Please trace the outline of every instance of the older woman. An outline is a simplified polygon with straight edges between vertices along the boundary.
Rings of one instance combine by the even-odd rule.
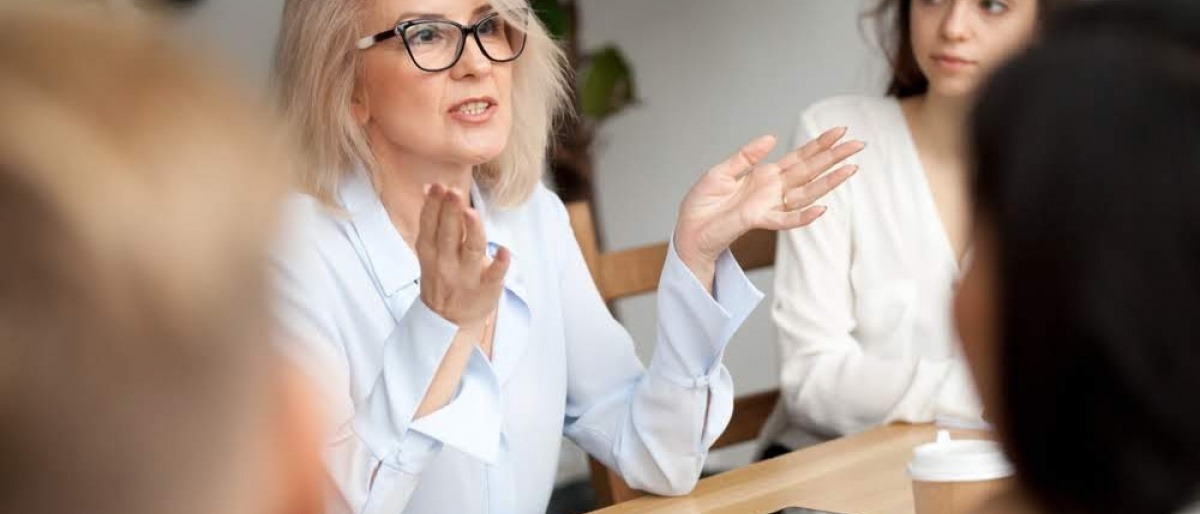
[[[772,164],[759,163],[775,145],[772,137],[759,138],[702,176],[683,201],[659,288],[659,345],[647,368],[638,360],[628,333],[611,317],[592,282],[560,201],[539,182],[552,121],[564,106],[563,56],[521,0],[289,0],[285,7],[276,65],[284,108],[295,121],[315,163],[301,179],[307,194],[296,202],[297,232],[280,258],[287,321],[309,351],[335,355],[342,375],[335,378],[341,424],[328,450],[338,509],[359,512],[544,512],[550,492],[563,433],[638,488],[659,494],[684,494],[695,484],[708,448],[730,420],[733,387],[721,360],[728,339],[760,299],[726,248],[750,228],[785,229],[807,225],[824,211],[811,203],[854,173],[850,166],[824,173],[863,146],[856,142],[838,143],[845,130],[833,130]]]

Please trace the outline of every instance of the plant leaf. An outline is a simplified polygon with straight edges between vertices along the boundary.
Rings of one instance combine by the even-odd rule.
[[[585,60],[579,71],[579,91],[582,114],[594,120],[601,121],[637,102],[633,73],[628,61],[620,50],[613,46],[607,46],[589,55]]]
[[[570,30],[570,17],[567,10],[560,2],[560,0],[531,0],[531,6],[539,18],[546,27],[552,37],[561,41],[567,41]]]

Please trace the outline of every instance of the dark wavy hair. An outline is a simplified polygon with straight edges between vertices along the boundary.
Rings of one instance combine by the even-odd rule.
[[[914,54],[911,42],[911,30],[910,17],[912,0],[879,0],[872,9],[866,13],[866,17],[875,21],[878,42],[881,46],[891,69],[891,78],[887,87],[887,95],[902,98],[924,94],[928,89],[928,81],[920,69]],[[1079,0],[1038,0],[1041,11],[1039,17],[1045,19],[1048,14],[1052,14],[1066,7],[1077,4]]]
[[[1050,513],[1168,514],[1196,500],[1200,485],[1200,245],[1200,2],[1193,0],[1110,0],[1087,4],[1047,23],[1037,44],[996,73],[982,91],[972,126],[973,192],[980,221],[996,234],[997,248],[1000,433],[1025,487]]]

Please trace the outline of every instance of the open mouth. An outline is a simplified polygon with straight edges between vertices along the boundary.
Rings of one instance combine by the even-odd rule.
[[[491,103],[484,101],[477,101],[461,104],[455,111],[455,112],[471,116],[478,116],[483,114],[491,107]]]
[[[451,108],[450,113],[456,117],[472,120],[485,117],[495,109],[497,103],[494,99],[485,97],[467,99],[457,104]]]

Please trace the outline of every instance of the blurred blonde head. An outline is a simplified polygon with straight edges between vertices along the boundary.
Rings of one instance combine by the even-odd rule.
[[[265,420],[279,404],[274,396],[267,258],[289,166],[288,153],[262,110],[246,100],[240,89],[213,80],[215,69],[192,54],[178,51],[142,23],[120,21],[102,7],[44,1],[0,8],[0,243],[0,414],[0,512],[175,513],[262,513],[274,484],[269,477],[271,440]]]
[[[356,122],[351,111],[352,99],[362,67],[361,57],[355,46],[356,40],[378,29],[364,24],[373,0],[286,0],[275,57],[274,74],[282,107],[307,150],[310,164],[299,174],[302,190],[331,206],[339,181],[358,165],[373,173],[377,172],[365,132]],[[503,207],[513,207],[525,201],[536,187],[541,177],[554,123],[567,106],[566,59],[561,49],[533,16],[524,53],[514,63],[513,105],[514,109],[512,132],[506,147],[498,157],[476,169],[475,178],[494,204]],[[512,13],[529,8],[526,0],[488,0],[499,13]]]

